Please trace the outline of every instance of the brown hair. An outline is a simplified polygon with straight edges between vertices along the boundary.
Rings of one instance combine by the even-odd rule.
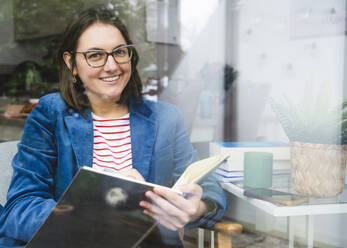
[[[83,112],[85,108],[90,106],[89,101],[85,92],[84,86],[78,76],[76,76],[77,82],[73,84],[73,77],[72,72],[76,64],[74,52],[76,49],[79,38],[88,27],[97,22],[113,25],[121,32],[127,44],[133,44],[130,38],[127,30],[125,26],[117,16],[105,7],[94,7],[96,8],[91,8],[84,11],[73,21],[68,26],[64,32],[58,53],[60,88],[61,95],[65,102],[71,107],[81,113]],[[128,104],[131,97],[136,101],[141,100],[142,85],[140,77],[136,67],[138,63],[139,59],[136,49],[132,46],[133,52],[131,60],[131,65],[132,69],[131,76],[119,99],[118,104]],[[63,58],[64,52],[69,52],[71,55],[71,71],[66,65]]]

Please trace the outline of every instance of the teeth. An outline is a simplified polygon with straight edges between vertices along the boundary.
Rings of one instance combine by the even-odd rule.
[[[119,79],[120,76],[114,76],[116,77],[104,78],[101,80],[108,81],[114,81],[118,79]]]

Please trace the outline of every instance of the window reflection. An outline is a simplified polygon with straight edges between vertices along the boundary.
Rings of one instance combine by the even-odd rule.
[[[139,70],[144,84],[144,94],[155,101],[162,100],[175,104],[181,111],[192,142],[200,146],[201,157],[207,156],[209,152],[208,142],[289,142],[289,138],[269,103],[269,99],[279,100],[288,99],[294,104],[307,108],[327,102],[327,108],[332,109],[340,104],[347,93],[345,83],[345,40],[346,0],[329,1],[321,0],[283,0],[279,1],[265,0],[153,0],[141,1],[104,0],[97,2],[104,4],[118,12],[130,30],[130,34],[140,54]],[[0,39],[0,107],[2,112],[1,119],[0,141],[19,139],[27,113],[21,112],[24,106],[30,107],[30,100],[56,90],[58,78],[54,56],[59,41],[58,37],[68,16],[90,6],[95,5],[94,1],[75,1],[63,4],[57,0],[46,2],[36,0],[24,1],[3,0],[0,6],[0,25],[2,32]],[[342,247],[346,245],[337,237],[331,241],[331,246]],[[339,221],[336,216],[326,221],[339,230]],[[5,111],[10,119],[16,118],[15,122],[1,121]],[[55,14],[51,15],[50,9],[55,9]],[[282,232],[288,232],[281,226]],[[330,242],[322,238],[322,242]],[[309,105],[303,106],[303,101]],[[279,225],[284,225],[285,219]],[[318,90],[321,95],[317,98]],[[319,134],[313,133],[318,138]]]

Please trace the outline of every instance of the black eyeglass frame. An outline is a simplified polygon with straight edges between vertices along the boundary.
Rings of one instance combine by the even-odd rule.
[[[133,43],[128,45],[123,45],[118,47],[112,51],[110,52],[105,51],[100,49],[93,49],[85,51],[72,51],[69,53],[74,54],[74,53],[76,54],[78,53],[83,54],[86,61],[89,66],[93,68],[96,68],[104,66],[107,62],[109,56],[111,55],[114,60],[119,64],[129,63],[127,62],[131,61],[131,59],[133,54],[132,47],[134,47]],[[106,54],[108,56],[106,56],[103,64],[98,66],[94,66],[89,63],[87,58],[87,54],[91,52],[102,52]],[[115,56],[114,55],[117,50],[121,49],[122,48],[130,48],[130,53],[129,60],[127,61],[122,62],[118,62]]]

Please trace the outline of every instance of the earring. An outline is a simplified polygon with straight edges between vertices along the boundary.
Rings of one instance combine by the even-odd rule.
[[[74,84],[77,82],[76,76],[74,75],[72,75],[73,79],[72,80]]]

